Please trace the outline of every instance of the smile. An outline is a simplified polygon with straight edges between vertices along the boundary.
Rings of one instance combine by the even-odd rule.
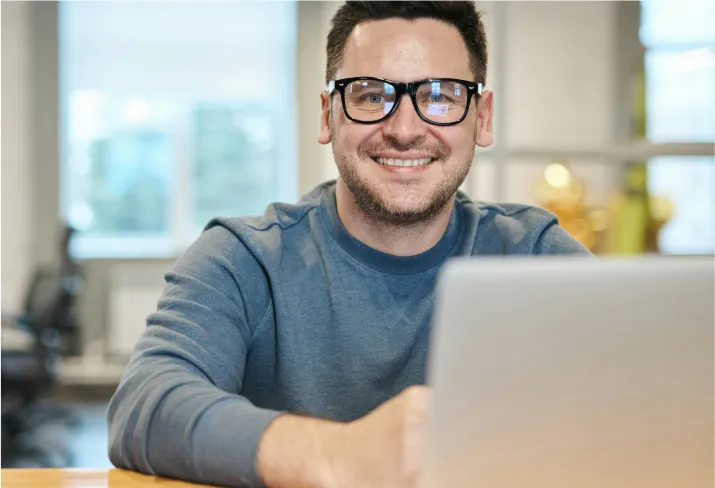
[[[401,159],[385,158],[379,157],[373,159],[381,165],[387,166],[408,167],[419,166],[423,166],[428,164],[435,160],[432,158],[410,159]]]

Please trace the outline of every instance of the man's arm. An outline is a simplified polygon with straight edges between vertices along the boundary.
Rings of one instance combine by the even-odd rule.
[[[208,230],[178,261],[173,272],[167,275],[167,285],[156,312],[149,317],[147,329],[138,343],[108,410],[110,459],[116,466],[152,474],[225,486],[314,487],[348,488],[364,486],[394,488],[412,487],[418,470],[419,453],[426,414],[427,391],[425,387],[409,388],[365,417],[346,424],[304,417],[258,408],[237,393],[241,391],[246,356],[256,326],[248,323],[246,308],[265,301],[258,299],[260,276],[252,276],[250,255],[240,268],[249,276],[240,277],[226,251],[240,244],[221,227]]]
[[[109,406],[109,457],[116,466],[148,473],[221,485],[256,486],[261,484],[255,463],[258,444],[267,426],[279,413],[258,408],[237,393],[241,391],[246,355],[256,326],[248,323],[246,307],[269,302],[258,298],[262,290],[253,289],[266,278],[250,275],[260,269],[246,249],[234,259],[226,257],[241,244],[226,229],[215,227],[206,232],[177,262],[172,273],[167,274],[167,283],[157,311],[148,318],[146,330],[136,346],[121,383]],[[239,276],[236,267],[244,265],[247,276]],[[251,305],[244,304],[242,292],[251,298]],[[251,289],[239,289],[246,279]]]

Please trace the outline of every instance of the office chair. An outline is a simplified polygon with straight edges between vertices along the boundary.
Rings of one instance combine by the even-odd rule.
[[[81,353],[79,324],[76,303],[83,284],[83,279],[79,265],[72,258],[69,251],[71,239],[76,230],[64,225],[60,242],[60,259],[59,266],[41,268],[36,271],[25,299],[24,309],[25,313],[19,317],[18,325],[36,335],[45,348],[56,351],[63,356],[74,356]]]

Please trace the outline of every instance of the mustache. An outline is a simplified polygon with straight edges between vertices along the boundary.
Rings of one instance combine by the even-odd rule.
[[[391,138],[386,138],[381,141],[366,141],[358,145],[357,151],[360,156],[365,156],[369,157],[373,154],[390,150],[397,152],[403,152],[414,151],[423,152],[431,155],[435,158],[444,160],[449,159],[451,153],[450,148],[440,141],[433,144],[427,144],[423,138],[414,139],[407,143],[403,143]]]

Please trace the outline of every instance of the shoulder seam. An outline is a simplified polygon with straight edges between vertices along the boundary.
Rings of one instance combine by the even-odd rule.
[[[307,208],[301,216],[294,222],[288,225],[283,226],[283,223],[276,219],[276,221],[270,223],[264,227],[257,227],[250,224],[244,221],[239,219],[240,223],[253,230],[259,232],[265,231],[275,226],[279,226],[282,230],[286,230],[301,223],[310,212],[315,209],[320,207],[320,203],[319,203]]]
[[[558,225],[558,218],[546,218],[539,222],[538,227],[539,228],[538,232],[537,237],[531,250],[532,254],[536,254],[536,252],[543,241],[547,233],[547,231],[555,225]]]
[[[488,203],[481,203],[470,200],[464,201],[461,204],[466,205],[470,204],[475,206],[479,210],[490,210],[495,212],[503,216],[510,217],[531,209],[535,209],[539,208],[531,205],[525,204],[516,204],[521,206],[514,211],[508,212],[500,206],[496,204]]]

